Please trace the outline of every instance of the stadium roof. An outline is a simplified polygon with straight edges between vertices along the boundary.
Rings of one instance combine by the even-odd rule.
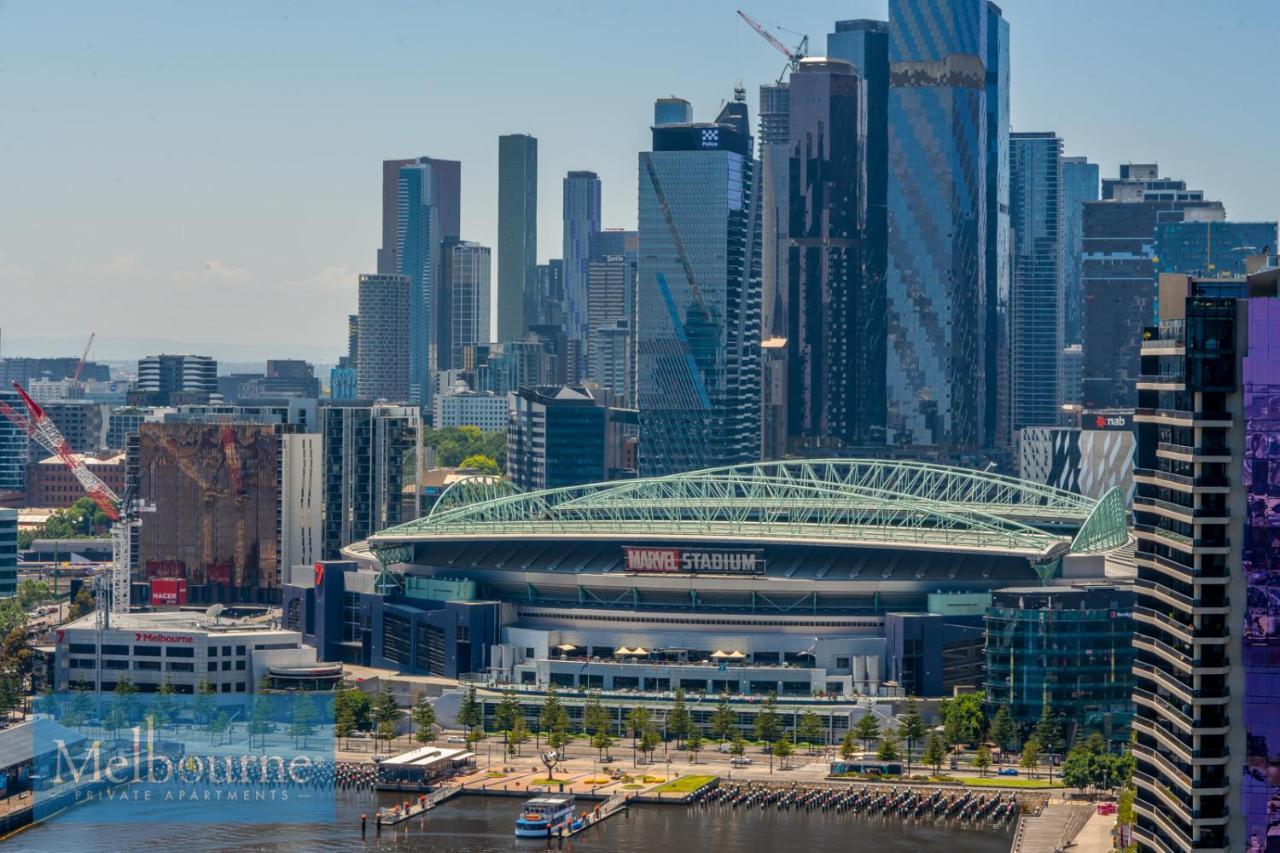
[[[408,561],[405,545],[467,537],[586,539],[590,538],[669,539],[735,542],[770,541],[978,551],[992,549],[1047,561],[1066,553],[1103,551],[1126,543],[1128,520],[1122,494],[1115,488],[1098,500],[1040,484],[991,473],[924,463],[881,460],[836,459],[755,463],[670,475],[521,493],[507,481],[463,480],[448,488],[428,516],[375,534],[368,544],[383,563]]]

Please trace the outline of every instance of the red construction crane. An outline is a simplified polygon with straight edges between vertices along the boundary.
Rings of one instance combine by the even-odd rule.
[[[79,382],[80,377],[85,365],[96,334],[96,331],[91,333],[74,372],[72,379],[73,382]]]
[[[798,66],[800,61],[808,55],[809,40],[807,35],[786,29],[776,25],[770,25],[781,31],[801,36],[801,40],[794,49],[790,48],[768,31],[765,25],[751,17],[741,10],[737,10],[737,14],[756,32],[776,49],[787,57],[790,70],[794,71]],[[787,70],[785,67],[779,78],[780,83]]]

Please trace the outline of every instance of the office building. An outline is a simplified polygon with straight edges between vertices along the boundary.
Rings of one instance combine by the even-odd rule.
[[[639,258],[637,300],[637,407],[641,413],[640,468],[647,473],[672,473],[760,458],[760,209],[745,95],[739,91],[713,123],[661,126],[653,128],[653,150],[639,154]]]
[[[591,390],[582,386],[543,386],[522,388],[512,396],[508,436],[507,473],[512,483],[524,491],[587,484],[626,476],[622,464],[627,426],[636,422],[634,410],[614,409],[596,399]]]
[[[588,375],[596,385],[609,391],[620,406],[628,406],[634,398],[632,337],[627,319],[619,319],[611,325],[603,325],[596,328],[593,334],[593,346]]]
[[[391,275],[398,274],[400,267],[400,168],[416,164],[416,159],[397,159],[382,161],[382,186],[381,243],[376,255],[376,273],[380,275]]]
[[[1134,674],[1135,840],[1142,850],[1264,850],[1274,822],[1274,776],[1280,732],[1275,706],[1280,674],[1275,586],[1280,494],[1280,391],[1280,272],[1272,260],[1235,279],[1161,275],[1158,325],[1147,328],[1141,346],[1142,374],[1137,387],[1138,452],[1134,514],[1137,540]]]
[[[1010,134],[1010,197],[1009,214],[1014,235],[1011,301],[1011,426],[1016,431],[1031,426],[1049,426],[1058,424],[1061,395],[1059,390],[1064,321],[1062,281],[1063,254],[1061,172],[1062,140],[1052,132],[1023,132]]]
[[[761,273],[762,361],[762,458],[781,458],[787,451],[788,426],[787,383],[788,276],[787,271],[790,206],[789,183],[790,156],[789,133],[790,108],[788,82],[781,81],[760,86],[759,128],[761,232]]]
[[[1134,682],[1131,667],[1134,657],[1133,588],[1097,582],[1057,587],[1031,586],[996,589],[985,617],[986,636],[985,689],[988,706],[1005,709],[1023,731],[1030,731],[1047,709],[1066,720],[1068,743],[1097,731],[1110,741],[1127,743],[1133,714],[1132,693]]]
[[[355,368],[347,366],[337,366],[330,369],[329,398],[340,400],[356,399],[358,395],[358,373]]]
[[[887,306],[887,400],[888,440],[893,446],[950,448],[961,452],[977,448],[983,440],[987,392],[985,318],[986,295],[987,141],[987,0],[962,0],[944,5],[892,0],[889,4],[890,82],[888,116],[889,148]]]
[[[107,419],[109,411],[107,406],[87,401],[61,401],[41,404],[41,408],[62,434],[71,450],[78,453],[90,453],[103,449],[106,443]],[[36,441],[30,441],[28,462],[35,462],[45,457],[48,451]]]
[[[1010,210],[1011,175],[1010,144],[1010,83],[1009,26],[997,4],[987,1],[986,107],[986,211],[983,336],[985,383],[983,406],[983,447],[1006,448],[1010,444],[1013,392],[1011,363],[1014,340],[1011,294],[1013,275],[1010,259],[1012,237]]]
[[[1099,499],[1113,488],[1119,489],[1127,505],[1132,499],[1134,488],[1134,463],[1136,444],[1132,410],[1085,411],[1079,413],[1076,423],[1068,425],[1023,428],[1017,433],[1018,475],[1023,479]]]
[[[463,383],[458,383],[446,393],[437,394],[433,399],[433,413],[432,428],[439,429],[466,426],[474,426],[486,431],[503,431],[507,430],[509,405],[506,395],[499,395],[492,392],[473,391]]]
[[[791,74],[789,88],[789,189],[787,257],[788,325],[786,330],[789,404],[787,418],[791,449],[811,453],[821,448],[870,445],[883,423],[882,338],[865,331],[883,324],[883,294],[869,292],[864,276],[862,249],[866,217],[863,151],[866,146],[865,108],[860,102],[862,83],[849,62],[838,59],[806,58]]]
[[[681,124],[687,124],[693,122],[692,108],[689,102],[673,95],[669,97],[656,99],[654,109],[654,126]]]
[[[1064,340],[1067,346],[1080,345],[1083,340],[1083,308],[1084,302],[1082,282],[1084,204],[1099,201],[1100,172],[1098,164],[1089,162],[1085,156],[1063,156],[1061,160],[1061,172],[1063,259]]]
[[[81,366],[80,359],[73,357],[57,358],[9,357],[0,359],[0,385],[8,389],[15,381],[29,389],[32,384],[38,381],[60,381],[73,378],[79,369],[79,381],[84,382],[110,382],[110,373],[108,365],[87,361]]]
[[[464,364],[463,353],[467,347],[490,341],[490,293],[491,253],[488,247],[469,241],[457,241],[445,243],[442,283],[439,301],[440,308],[437,371],[460,369]]]
[[[413,286],[410,277],[402,275],[360,275],[358,286],[358,300],[361,333],[358,340],[357,375],[357,395],[364,399],[383,399],[394,402],[408,402],[411,394],[411,348],[408,344],[412,324],[413,300]]]
[[[459,239],[458,229],[459,203],[455,196],[460,190],[460,164],[455,161],[443,161],[424,157],[399,169],[397,273],[409,277],[411,296],[408,342],[410,369],[409,399],[424,405],[428,404],[439,346],[440,281],[443,274],[443,245],[447,241]]]
[[[249,401],[289,397],[318,398],[320,394],[320,381],[314,374],[314,367],[304,360],[268,360],[265,375],[245,379],[239,383],[235,394],[231,396],[223,394],[224,399],[231,401]]]
[[[601,229],[601,183],[596,173],[588,171],[570,171],[563,182],[563,277],[566,336],[578,343],[581,351],[585,353],[590,332],[588,279],[591,260],[590,237]]]
[[[537,140],[527,133],[499,136],[498,200],[497,340],[505,342],[523,338],[538,310],[533,301],[536,294],[537,238]]]
[[[1272,222],[1206,221],[1161,222],[1156,225],[1154,266],[1156,273],[1177,273],[1202,277],[1242,276],[1245,272],[1248,257],[1274,251],[1277,246],[1277,222]]]
[[[1155,315],[1155,238],[1157,225],[1168,222],[1225,220],[1225,210],[1220,202],[1205,200],[1203,191],[1188,189],[1184,181],[1160,177],[1157,164],[1121,164],[1119,178],[1104,178],[1101,200],[1084,204],[1081,278],[1084,300],[1082,404],[1087,408],[1133,408],[1136,404],[1135,384],[1141,371],[1140,343],[1143,329],[1151,324]]]
[[[167,406],[185,403],[206,403],[217,390],[217,361],[207,356],[183,354],[179,355],[158,355],[138,360],[138,380],[129,396],[130,404],[149,406]]]
[[[403,247],[402,218],[402,191],[401,168],[431,163],[434,201],[441,239],[458,236],[460,232],[460,190],[461,162],[421,157],[382,161],[382,241],[378,251],[376,272],[381,275],[399,274],[401,270],[401,254]]]
[[[417,517],[420,463],[417,449],[422,427],[418,407],[335,402],[321,406],[320,411],[324,479],[323,490],[323,553],[326,560],[335,557],[344,545],[366,537],[375,532]]]
[[[1059,422],[1061,423],[1069,410],[1079,409],[1082,398],[1083,353],[1081,344],[1072,344],[1064,348],[1060,356],[1061,364],[1059,395],[1062,401],[1063,411],[1060,415]]]
[[[17,581],[17,570],[18,512],[14,509],[0,508],[0,598],[10,597],[16,593]]]
[[[564,312],[563,261],[559,259],[550,259],[547,264],[539,264],[536,269],[536,285],[533,301],[533,314],[529,325],[541,325],[564,326]]]
[[[139,579],[182,579],[191,603],[279,603],[280,587],[291,560],[318,557],[321,469],[314,434],[303,434],[284,424],[192,421],[143,424],[128,450],[127,473],[138,500],[155,509],[133,533]]]
[[[59,456],[53,455],[41,459],[28,465],[26,506],[44,508],[68,508],[85,495],[84,488]],[[98,455],[75,454],[84,464],[86,469],[101,480],[117,495],[123,495],[126,488],[126,458],[123,452],[114,451]]]
[[[474,389],[505,395],[527,386],[562,384],[566,381],[565,337],[559,327],[535,327],[524,339],[474,348]]]
[[[127,447],[129,437],[138,433],[141,424],[148,421],[160,420],[161,416],[150,409],[144,409],[133,406],[126,406],[112,409],[109,414],[105,445],[107,449],[121,450]]]

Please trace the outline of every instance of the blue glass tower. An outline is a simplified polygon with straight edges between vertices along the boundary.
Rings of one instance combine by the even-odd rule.
[[[1084,298],[1082,277],[1084,204],[1099,200],[1100,171],[1098,164],[1089,162],[1085,157],[1062,157],[1063,242],[1064,342],[1066,346],[1081,344],[1083,340],[1083,318]]]
[[[644,475],[658,475],[759,459],[760,449],[760,249],[761,229],[756,190],[756,172],[745,102],[734,100],[713,123],[660,126],[653,128],[653,150],[639,154],[639,256],[637,310],[637,395],[641,421],[639,467]]]
[[[591,236],[601,230],[601,183],[596,173],[588,171],[570,171],[563,182],[563,277],[565,312],[565,329],[568,339],[579,342],[579,353],[585,353],[589,335],[588,274],[591,257],[590,246]]]
[[[983,412],[984,421],[983,444],[987,447],[1008,446],[1011,436],[1009,418],[1012,376],[1010,366],[1012,346],[1010,298],[1012,279],[1010,264],[1010,79],[1009,26],[997,5],[987,2],[986,104],[987,131],[985,268],[984,363],[986,382]]]
[[[1196,221],[1162,222],[1156,225],[1155,248],[1155,273],[1179,273],[1213,277],[1243,275],[1246,271],[1245,262],[1248,256],[1275,250],[1277,243],[1277,222]]]
[[[983,439],[987,364],[984,335],[986,295],[987,141],[986,64],[988,36],[986,0],[961,0],[943,5],[927,0],[890,0],[890,78],[888,122],[889,153],[887,304],[888,308],[887,387],[888,440],[898,446],[933,446],[961,451],[976,449]]]

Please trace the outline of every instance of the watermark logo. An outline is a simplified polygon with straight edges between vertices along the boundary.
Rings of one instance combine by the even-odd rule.
[[[145,822],[266,824],[332,822],[334,814],[335,744],[332,694],[299,692],[250,694],[211,692],[207,684],[168,687],[145,693],[124,682],[112,692],[72,691],[40,697],[32,730],[32,762],[17,783],[30,789],[38,819],[57,814],[57,819],[102,823]]]

